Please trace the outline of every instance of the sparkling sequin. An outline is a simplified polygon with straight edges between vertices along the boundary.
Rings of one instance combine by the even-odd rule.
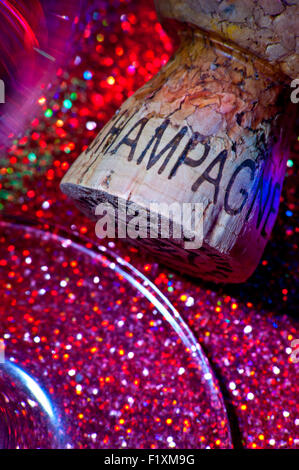
[[[183,317],[204,348],[219,379],[232,420],[234,444],[250,448],[299,448],[298,431],[298,363],[291,362],[292,342],[299,338],[298,309],[298,208],[296,198],[299,140],[293,144],[288,164],[278,220],[258,269],[247,283],[236,286],[215,286],[181,276],[145,256],[139,249],[115,239],[113,250],[147,275],[170,300]],[[146,0],[121,2],[117,6],[113,0],[101,2],[96,15],[90,13],[80,21],[81,39],[78,43],[78,50],[58,73],[53,95],[42,90],[37,101],[40,112],[24,136],[16,140],[1,160],[0,179],[0,209],[10,215],[14,214],[65,227],[87,245],[95,241],[94,224],[86,219],[58,190],[59,182],[76,157],[84,150],[124,100],[154,75],[169,58],[175,47],[159,24],[152,4]],[[30,286],[30,276],[20,281],[20,268],[13,269],[10,258],[30,271],[33,280],[37,275],[29,241],[27,246],[28,254],[15,253],[15,242],[7,240],[0,260],[2,287],[12,303],[9,308],[1,311],[1,327],[8,346],[16,349],[19,354],[30,353],[30,360],[25,364],[38,380],[41,375],[41,362],[46,370],[57,367],[57,380],[50,375],[47,380],[49,390],[68,412],[68,434],[77,447],[98,446],[140,447],[163,441],[168,448],[173,441],[178,449],[183,438],[186,446],[192,446],[189,428],[195,425],[189,416],[178,434],[166,423],[166,419],[176,420],[177,412],[158,414],[148,437],[134,439],[136,426],[120,424],[119,408],[113,407],[104,415],[110,434],[97,427],[101,415],[102,393],[106,386],[114,387],[109,374],[101,375],[102,380],[95,380],[96,369],[92,364],[101,352],[92,349],[104,343],[113,333],[109,325],[101,322],[101,307],[95,302],[79,321],[77,317],[81,302],[78,296],[88,281],[88,289],[98,289],[103,281],[99,272],[85,272],[76,258],[61,259],[58,282],[55,272],[56,256],[40,263],[41,284]],[[161,326],[154,324],[149,327],[151,334],[144,339],[144,328],[137,341],[138,353],[128,344],[109,344],[111,357],[126,361],[133,367],[146,357],[149,338],[154,339]],[[147,364],[143,364],[125,404],[143,411],[147,399],[154,400],[154,394],[149,392],[146,399],[136,392],[140,387],[138,380],[152,380],[153,375],[143,376],[142,371]],[[122,314],[121,291],[114,298],[119,314],[114,321],[124,321],[124,326],[113,325],[117,329],[132,333],[126,322],[127,315]],[[39,318],[32,314],[37,305],[45,305],[47,297],[58,303],[50,316],[45,307]],[[149,320],[146,309],[139,308],[139,298],[131,315],[135,315],[132,325]],[[24,281],[28,286],[23,291],[24,304],[20,312],[14,308],[14,292],[22,287]],[[92,377],[81,374],[70,377],[67,372],[78,367],[91,363]],[[177,364],[177,371],[187,371],[176,375],[175,391],[190,375],[185,365]],[[197,437],[202,446],[206,447],[211,430],[208,424]],[[65,388],[56,386],[61,380],[58,370],[66,381]],[[120,387],[127,387],[119,373],[116,378]],[[88,69],[92,74],[91,80],[84,80],[83,74]],[[87,122],[97,122],[97,128],[88,129]],[[50,317],[60,324],[51,330]],[[65,306],[60,308],[59,297],[65,296]],[[26,265],[25,257],[32,257],[33,263]],[[53,116],[43,116],[48,109],[53,111]],[[72,105],[69,109],[63,103],[69,99]],[[116,80],[112,85],[107,80],[110,76]],[[65,250],[73,243],[65,240]],[[32,341],[37,335],[40,339],[39,344]],[[156,355],[161,347],[160,342],[156,346]],[[45,347],[48,355],[39,354]],[[125,341],[133,341],[124,333]],[[87,430],[81,440],[81,430]],[[103,336],[97,334],[99,328]]]
[[[89,249],[63,237],[54,228],[50,232],[8,223],[1,223],[0,252],[4,257],[8,243],[13,243],[14,250],[10,252],[3,274],[4,280],[9,270],[14,273],[14,287],[0,284],[2,327],[6,335],[5,346],[6,364],[18,364],[40,380],[44,389],[48,391],[59,412],[59,434],[63,434],[61,427],[65,430],[67,447],[92,447],[120,448],[125,441],[127,448],[137,447],[156,448],[178,447],[185,448],[230,446],[230,429],[221,393],[209,365],[191,332],[175,310],[150,282],[120,258],[113,258],[105,248],[103,252],[98,248]],[[14,435],[16,444],[22,447],[50,447],[56,443],[44,441],[40,425],[35,425],[34,416],[27,421],[22,415],[22,427],[19,419],[6,419],[10,435]],[[0,396],[6,397],[6,385],[2,384]],[[31,440],[26,427],[33,428]],[[98,284],[93,282],[96,272],[99,279]],[[205,433],[204,444],[198,437]],[[174,439],[168,440],[170,429]],[[186,421],[191,423],[186,432]],[[26,261],[29,253],[30,265]]]

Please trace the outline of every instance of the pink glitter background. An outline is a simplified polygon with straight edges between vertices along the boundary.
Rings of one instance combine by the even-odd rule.
[[[6,424],[0,431],[2,446],[38,447],[67,446],[81,448],[180,448],[231,447],[230,430],[234,447],[259,448],[299,448],[298,364],[291,361],[293,339],[298,339],[298,207],[295,199],[298,182],[298,142],[293,144],[293,154],[288,163],[279,216],[272,237],[256,272],[246,284],[235,286],[218,286],[181,276],[125,242],[104,240],[100,242],[138,269],[161,290],[180,314],[203,348],[217,379],[203,379],[204,371],[195,366],[182,344],[178,333],[160,316],[153,312],[153,305],[112,270],[94,263],[92,257],[78,251],[74,242],[93,251],[99,242],[94,233],[94,224],[85,218],[59,190],[59,183],[64,173],[126,98],[154,75],[168,60],[175,47],[158,22],[152,1],[110,1],[86,2],[86,9],[78,24],[80,40],[76,42],[74,53],[57,72],[50,91],[46,94],[40,93],[36,115],[22,136],[14,141],[0,160],[0,207],[4,220],[36,220],[45,235],[3,222],[0,234],[0,337],[4,338],[7,357],[39,382],[57,408],[58,421],[49,425],[36,406],[19,405],[26,400],[26,391],[16,383],[8,390],[6,371],[0,377],[1,390],[5,389],[6,400],[0,390],[0,411]],[[65,247],[51,233],[60,233],[58,226],[68,233],[72,243]],[[212,397],[219,395],[218,382],[229,419],[220,398],[216,407]],[[17,412],[12,408],[18,402]]]

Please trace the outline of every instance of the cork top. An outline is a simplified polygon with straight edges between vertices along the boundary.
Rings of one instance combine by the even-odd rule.
[[[299,75],[299,0],[154,0],[160,21],[170,19],[194,25],[204,31],[217,36],[230,43],[234,43],[237,47],[246,50],[273,65],[286,75],[296,79]]]

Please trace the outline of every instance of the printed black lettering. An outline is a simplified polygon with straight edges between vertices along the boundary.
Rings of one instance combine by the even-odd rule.
[[[132,114],[129,118],[124,120],[119,126],[116,124],[120,123],[121,119],[127,114],[127,111],[125,111],[119,115],[120,116],[116,115],[117,118],[110,129],[108,131],[100,142],[96,139],[95,140],[90,146],[87,151],[92,151],[96,154],[97,154],[102,146],[108,145],[103,149],[103,153],[106,153],[110,148],[113,144],[118,136],[132,118],[133,118],[134,114]]]
[[[109,130],[104,136],[99,143],[99,136],[102,134],[100,133],[97,137],[90,145],[86,150],[85,153],[90,153],[90,157],[85,163],[86,168],[82,173],[79,182],[80,183],[82,182],[86,174],[91,168],[98,158],[98,152],[103,145],[108,145],[108,147],[104,149],[103,153],[107,152],[119,134],[126,125],[132,119],[133,115],[128,119],[126,119],[118,128],[117,125],[122,117],[126,115],[127,111],[119,115],[115,115],[113,119],[116,119],[112,126]]]
[[[219,188],[222,175],[225,162],[228,154],[227,150],[222,150],[219,154],[211,163],[201,176],[198,178],[192,186],[191,190],[195,192],[203,182],[206,181],[215,186],[213,202],[216,204],[218,198]],[[210,172],[219,164],[219,168],[217,176],[214,178],[210,176]]]
[[[210,146],[206,143],[201,145],[205,147],[202,156],[198,160],[192,159],[188,157],[188,153],[196,147],[200,143],[202,143],[202,136],[197,132],[192,135],[182,152],[178,158],[168,177],[170,179],[175,176],[179,167],[183,164],[187,165],[194,168],[199,166],[203,163],[207,156],[210,150]]]
[[[272,180],[271,178],[268,184],[268,189],[265,202],[263,201],[265,193],[265,188],[264,187],[266,183],[265,184],[264,175],[264,170],[263,170],[260,177],[251,205],[248,212],[246,216],[246,221],[248,220],[251,213],[257,197],[259,194],[259,206],[258,211],[259,209],[256,227],[258,229],[264,216],[271,192],[272,186]]]
[[[146,118],[142,118],[136,123],[134,125],[129,131],[121,140],[117,145],[110,153],[115,154],[123,144],[130,147],[130,152],[128,156],[128,161],[130,161],[133,159],[137,144],[145,126],[148,121],[148,119]],[[136,128],[140,127],[137,134],[135,138],[132,139],[128,137],[133,133],[133,132]]]
[[[164,170],[170,159],[177,148],[180,142],[186,133],[187,131],[187,126],[185,126],[173,137],[169,143],[165,145],[161,151],[157,153],[157,150],[163,135],[170,122],[168,118],[156,129],[155,133],[150,140],[145,148],[140,155],[137,160],[138,166],[142,162],[146,154],[154,142],[154,146],[152,150],[147,164],[146,169],[147,170],[151,169],[161,158],[165,153],[167,153],[166,157],[163,163],[159,169],[157,174],[161,174]]]
[[[250,168],[250,178],[251,182],[254,178],[255,170],[255,162],[250,159],[246,159],[240,166],[236,168],[228,184],[225,195],[224,204],[224,210],[230,215],[234,216],[242,212],[244,206],[248,198],[248,191],[241,187],[240,193],[243,197],[243,201],[239,207],[234,209],[230,206],[229,201],[231,190],[237,177],[241,171],[245,168]]]

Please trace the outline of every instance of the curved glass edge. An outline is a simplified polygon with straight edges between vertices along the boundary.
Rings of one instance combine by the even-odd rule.
[[[122,276],[144,296],[147,300],[153,304],[158,311],[179,336],[183,343],[186,349],[190,354],[201,372],[210,392],[212,402],[215,410],[223,410],[226,417],[229,434],[229,443],[232,448],[233,445],[229,419],[227,410],[218,381],[214,373],[211,365],[200,344],[187,324],[177,310],[153,282],[131,264],[105,246],[99,245],[87,237],[80,235],[76,232],[72,232],[63,226],[56,225],[52,225],[47,221],[39,221],[17,217],[7,216],[0,221],[0,227],[9,227],[22,228],[44,237],[46,236],[60,242],[63,247],[72,246],[93,259],[102,263]],[[85,242],[92,246],[92,248],[88,248],[82,244]],[[47,226],[47,230],[41,228],[43,224]]]

